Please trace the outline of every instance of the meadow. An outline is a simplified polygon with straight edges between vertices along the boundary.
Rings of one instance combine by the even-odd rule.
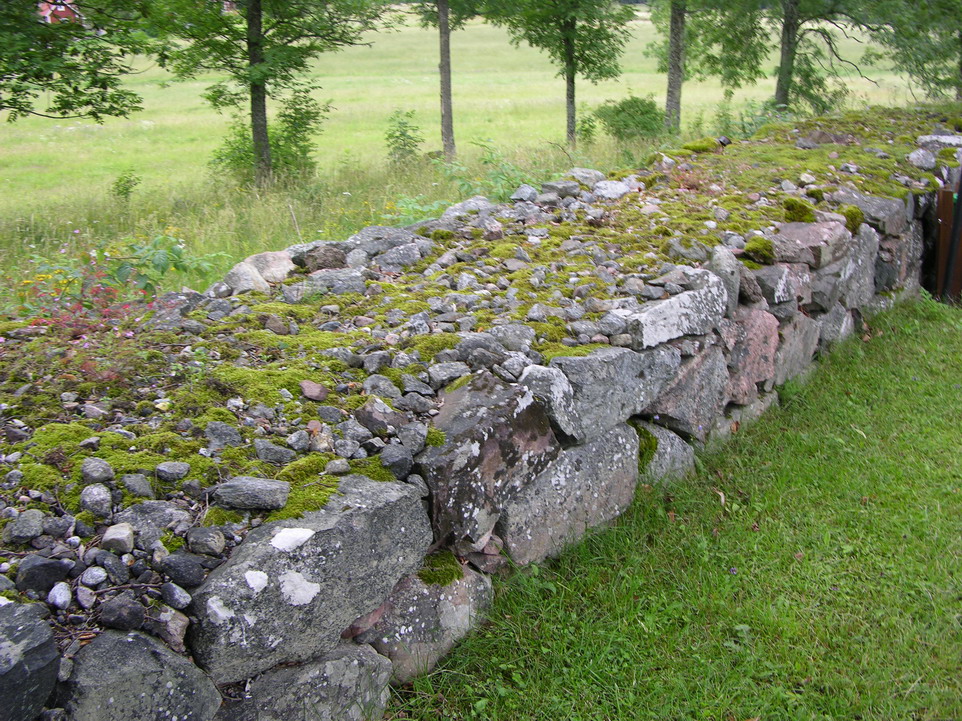
[[[564,148],[563,83],[546,57],[528,46],[514,47],[503,30],[475,21],[453,37],[454,97],[456,130],[463,167],[446,172],[428,160],[401,170],[388,164],[384,138],[388,118],[395,109],[411,110],[426,139],[424,152],[439,149],[437,34],[411,22],[399,29],[369,35],[366,44],[321,57],[309,77],[322,87],[316,96],[334,107],[317,140],[318,174],[296,185],[256,194],[210,172],[208,161],[224,135],[231,118],[215,113],[200,97],[215,75],[178,83],[150,62],[142,61],[128,84],[144,97],[144,110],[126,119],[108,119],[102,124],[32,118],[0,126],[0,244],[8,286],[29,271],[32,256],[114,244],[130,237],[149,238],[164,232],[182,239],[196,253],[223,253],[209,277],[173,277],[170,282],[202,285],[245,254],[317,238],[343,238],[367,224],[407,222],[471,191],[495,193],[522,176],[538,182],[575,164],[606,169],[635,166],[648,152],[642,147],[621,147],[604,137],[571,153]],[[650,22],[641,14],[623,61],[624,74],[617,80],[596,84],[579,81],[579,104],[585,109],[632,94],[663,99],[665,78],[645,51],[656,35]],[[685,135],[710,133],[723,92],[715,81],[691,81],[684,88]],[[903,104],[913,99],[908,86],[891,70],[874,70],[875,84],[852,74],[845,78],[853,104]],[[755,106],[772,95],[773,78],[738,93],[735,110]],[[126,198],[111,191],[116,179],[127,172],[141,181]],[[848,57],[859,58],[864,46],[852,38],[843,43]]]

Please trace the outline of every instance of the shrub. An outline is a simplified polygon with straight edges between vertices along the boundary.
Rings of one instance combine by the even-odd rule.
[[[419,127],[413,123],[414,111],[403,111],[397,108],[388,119],[388,128],[385,135],[389,159],[393,164],[400,165],[409,163],[418,158],[420,145],[424,142],[424,138]]]
[[[625,141],[658,137],[664,130],[664,112],[658,108],[652,96],[641,98],[632,95],[620,101],[608,100],[595,110],[595,115],[600,119],[606,130],[611,136],[620,141]]]
[[[330,104],[322,105],[310,95],[310,88],[304,87],[297,89],[283,101],[275,122],[270,125],[268,132],[271,149],[272,172],[275,179],[284,180],[300,177],[314,172],[316,165],[312,155],[314,146],[312,138],[317,133],[330,110]],[[223,143],[215,152],[210,165],[216,171],[223,171],[245,183],[253,181],[255,163],[254,148],[249,126],[243,117],[238,116],[233,119]]]

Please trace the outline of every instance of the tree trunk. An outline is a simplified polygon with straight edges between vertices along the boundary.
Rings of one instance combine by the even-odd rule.
[[[677,133],[680,128],[681,98],[684,78],[685,28],[687,9],[685,0],[671,0],[671,11],[668,58],[668,81],[666,99],[665,127],[668,131]]]
[[[270,143],[268,133],[267,108],[267,86],[264,80],[250,82],[250,109],[252,138],[254,153],[254,172],[256,185],[262,187],[270,183],[272,172],[272,163]],[[264,63],[262,16],[262,0],[250,0],[247,9],[247,35],[246,39],[248,66],[252,68]]]
[[[794,69],[799,37],[800,22],[799,9],[799,0],[782,0],[783,16],[781,34],[781,54],[777,77],[777,82],[774,100],[776,106],[788,106],[792,98]]]
[[[438,22],[440,41],[440,60],[439,64],[440,84],[441,119],[441,129],[443,149],[445,158],[449,162],[454,160],[456,156],[456,149],[453,124],[450,41],[449,0],[437,0],[438,12]]]
[[[576,102],[575,81],[577,68],[575,54],[575,19],[564,19],[562,28],[563,36],[564,70],[566,85],[566,114],[567,118],[566,129],[567,144],[572,148],[576,148]]]

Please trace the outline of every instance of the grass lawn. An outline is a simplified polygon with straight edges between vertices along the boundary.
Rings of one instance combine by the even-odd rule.
[[[717,721],[793,719],[962,719],[962,311],[923,301],[883,314],[870,322],[870,339],[850,341],[824,362],[806,385],[789,384],[778,407],[715,454],[702,455],[697,476],[669,490],[642,488],[633,507],[614,527],[593,535],[559,559],[499,583],[490,625],[468,638],[436,672],[398,695],[391,719],[710,719]]]

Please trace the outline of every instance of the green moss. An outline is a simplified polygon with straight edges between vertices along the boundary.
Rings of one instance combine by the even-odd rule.
[[[782,204],[785,210],[785,218],[786,222],[792,222],[811,223],[816,221],[815,209],[811,204],[799,198],[793,197],[788,197],[783,200]]]
[[[445,241],[453,239],[455,235],[453,231],[445,229],[436,229],[430,234],[430,238],[435,241]]]
[[[464,577],[463,569],[459,561],[450,550],[443,550],[427,556],[424,560],[424,564],[417,574],[420,580],[427,584],[446,586]]]
[[[291,483],[291,489],[286,506],[270,514],[266,520],[271,521],[302,517],[304,513],[320,510],[337,489],[338,478],[322,473],[334,456],[330,454],[310,454],[286,466],[277,476],[277,479]]]
[[[208,423],[215,421],[227,423],[236,423],[237,417],[230,411],[223,407],[211,407],[206,410],[198,417],[194,419],[194,424],[198,427],[205,428]]]
[[[517,251],[518,246],[513,243],[501,243],[492,247],[488,255],[493,258],[506,259],[513,258]]]
[[[23,484],[26,488],[41,490],[47,490],[52,489],[62,482],[63,478],[63,474],[52,466],[38,463],[25,463],[20,466],[20,469],[23,473]]]
[[[203,526],[221,526],[243,522],[243,517],[239,512],[216,507],[209,507],[205,514],[202,523]]]
[[[677,149],[672,149],[665,152],[665,154],[671,157],[676,158],[687,158],[691,157],[695,154],[694,151],[689,150],[685,148],[681,148]]]
[[[311,306],[298,305],[280,302],[271,302],[250,306],[250,313],[253,315],[263,314],[276,315],[285,318],[291,318],[302,322],[311,320],[315,314],[315,308]]]
[[[747,258],[742,256],[738,258],[742,264],[749,270],[759,270],[764,267],[762,264],[758,263]]]
[[[589,355],[597,349],[609,347],[603,344],[590,344],[575,346],[568,346],[558,343],[545,343],[537,346],[537,350],[544,356],[544,362],[547,363],[552,359],[556,357],[581,357]]]
[[[365,459],[358,459],[350,461],[352,472],[367,476],[373,480],[381,482],[389,482],[397,480],[392,472],[381,464],[381,460],[379,454]]]
[[[79,423],[50,423],[37,429],[29,441],[34,445],[30,450],[32,454],[38,457],[42,457],[51,450],[59,449],[68,455],[75,452],[79,443],[95,434],[90,428]]]
[[[862,210],[856,206],[852,205],[843,205],[837,211],[844,216],[846,220],[846,227],[853,235],[857,233],[860,227],[864,222],[864,214]]]
[[[808,187],[805,191],[806,195],[812,199],[817,202],[823,202],[825,193],[823,189],[815,187]]]
[[[638,469],[639,477],[645,477],[649,466],[658,448],[658,440],[641,422],[632,420],[628,423],[634,428],[637,433],[639,441]]]
[[[461,340],[456,334],[450,333],[435,333],[433,334],[422,335],[412,338],[408,343],[406,349],[410,351],[417,351],[422,361],[430,361],[438,353],[444,350],[453,349]]]
[[[312,453],[296,460],[286,466],[276,476],[277,480],[289,482],[292,486],[299,485],[315,480],[322,474],[326,466],[335,457],[329,454]]]
[[[446,441],[446,433],[435,427],[430,427],[427,432],[426,442],[426,446],[437,447],[443,446]]]
[[[754,260],[760,263],[769,265],[775,262],[775,255],[773,242],[768,238],[757,236],[747,242],[744,251],[745,255]]]
[[[700,139],[688,142],[682,145],[682,148],[697,153],[706,153],[716,151],[719,147],[719,143],[715,138],[709,137],[705,137]]]
[[[468,384],[474,375],[469,373],[462,376],[448,384],[443,390],[444,393],[449,394]]]
[[[16,321],[10,321],[0,322],[0,334],[10,333],[8,332],[30,325],[27,321],[14,320]]]
[[[173,552],[180,549],[184,546],[185,540],[182,536],[178,536],[169,531],[164,533],[160,540],[168,551]]]

